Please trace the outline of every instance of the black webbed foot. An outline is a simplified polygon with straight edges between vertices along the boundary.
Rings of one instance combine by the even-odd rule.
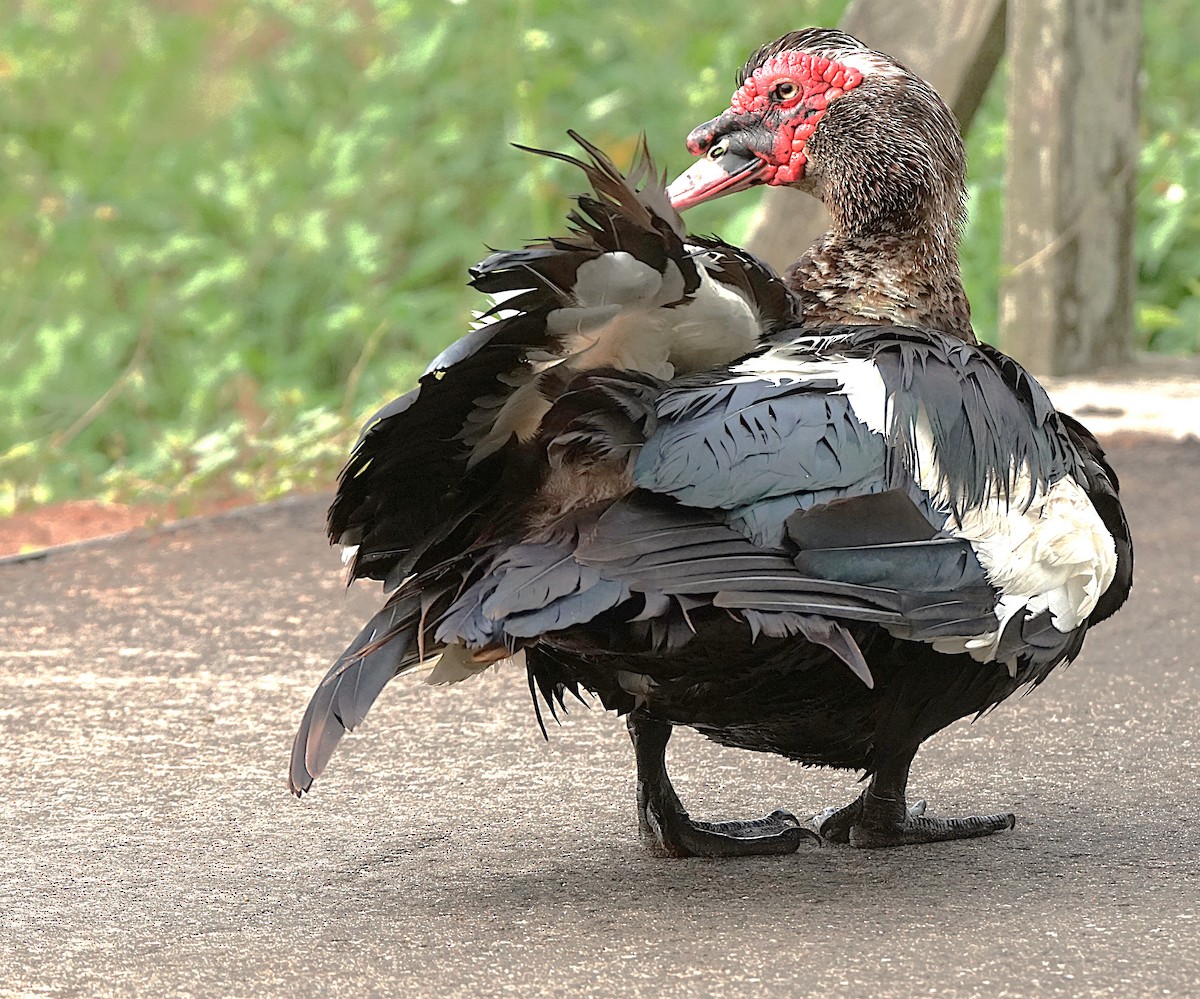
[[[635,710],[627,719],[638,765],[638,813],[641,838],[650,851],[663,856],[682,857],[721,857],[788,854],[796,851],[802,842],[809,840],[820,842],[820,837],[791,814],[780,809],[760,819],[711,822],[691,820],[671,785],[665,764],[665,751],[672,727]]]
[[[1003,813],[955,818],[941,818],[925,815],[926,802],[922,800],[900,812],[894,801],[883,802],[875,808],[866,810],[869,814],[864,818],[864,798],[869,791],[850,804],[837,809],[828,809],[812,818],[812,826],[824,841],[851,845],[860,848],[871,848],[928,843],[977,837],[1015,827],[1014,813]]]
[[[823,841],[844,844],[851,843],[851,829],[860,824],[863,812],[863,794],[846,806],[828,808],[817,814],[810,821],[810,825],[821,837]],[[913,818],[923,816],[926,810],[926,802],[921,800],[906,809],[907,815]]]
[[[925,815],[926,802],[921,800],[911,807],[906,807],[905,792],[911,759],[910,755],[882,767],[872,777],[870,786],[853,802],[841,808],[827,810],[813,817],[811,825],[825,841],[848,844],[860,848],[875,848],[947,841],[978,837],[1013,828],[1017,819],[1012,812],[954,818],[939,818]]]
[[[864,823],[850,828],[850,845],[860,848],[874,848],[948,841],[984,836],[992,833],[1014,828],[1016,820],[1014,813],[999,813],[990,815],[979,815],[954,818],[941,818],[908,814],[902,820],[875,826]]]
[[[820,836],[801,824],[795,816],[781,809],[759,819],[710,822],[691,820],[686,812],[669,809],[660,811],[652,802],[644,806],[639,803],[639,816],[643,843],[654,854],[676,857],[726,857],[760,855],[781,855],[795,852],[804,841],[811,840],[820,843]]]

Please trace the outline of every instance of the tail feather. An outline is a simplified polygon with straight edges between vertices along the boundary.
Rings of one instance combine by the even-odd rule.
[[[310,790],[313,780],[324,770],[343,735],[360,724],[387,683],[402,671],[416,665],[421,656],[418,637],[421,619],[420,595],[412,595],[390,602],[376,614],[334,664],[314,692],[303,717],[293,743],[288,787],[297,797]]]

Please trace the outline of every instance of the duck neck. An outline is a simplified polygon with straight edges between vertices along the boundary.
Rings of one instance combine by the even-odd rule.
[[[786,273],[785,282],[801,298],[806,325],[888,323],[942,331],[972,343],[976,341],[971,325],[969,304],[963,288],[957,254],[957,230],[931,226],[927,231],[850,234],[836,226],[819,239]]]

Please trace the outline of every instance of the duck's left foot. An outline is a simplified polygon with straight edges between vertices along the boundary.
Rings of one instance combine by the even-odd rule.
[[[643,789],[639,787],[639,825],[643,842],[650,851],[658,855],[676,857],[723,857],[788,854],[795,852],[806,839],[820,843],[820,836],[804,826],[795,816],[785,811],[778,810],[760,819],[711,822],[692,820],[675,802],[660,809],[656,802],[646,800]]]

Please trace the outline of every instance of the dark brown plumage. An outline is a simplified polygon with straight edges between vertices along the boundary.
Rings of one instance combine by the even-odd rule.
[[[530,686],[552,710],[584,687],[628,719],[638,767],[639,826],[650,847],[673,856],[789,852],[815,833],[786,811],[749,822],[702,823],[687,816],[664,766],[671,725],[687,725],[722,743],[815,764],[865,770],[871,783],[855,802],[817,817],[822,839],[878,847],[977,836],[1013,826],[1011,813],[936,820],[905,804],[909,767],[922,741],[955,720],[987,709],[1076,656],[1089,627],[1121,606],[1131,582],[1132,552],[1113,473],[1087,430],[1056,413],[1044,391],[1014,361],[973,341],[955,253],[962,212],[964,156],[952,115],[926,84],[840,31],[808,30],[763,47],[744,67],[729,111],[692,132],[688,145],[703,159],[669,189],[681,206],[762,183],[795,185],[826,200],[834,226],[782,281],[766,266],[722,242],[687,237],[644,154],[628,181],[586,143],[593,194],[581,197],[571,236],[492,256],[473,271],[477,288],[502,295],[489,324],[442,353],[415,392],[384,409],[356,446],[330,514],[331,539],[351,546],[352,575],[384,579],[395,592],[318,686],[293,746],[291,789],[303,793],[390,678],[440,651],[434,682],[461,680],[515,651],[525,652]]]

